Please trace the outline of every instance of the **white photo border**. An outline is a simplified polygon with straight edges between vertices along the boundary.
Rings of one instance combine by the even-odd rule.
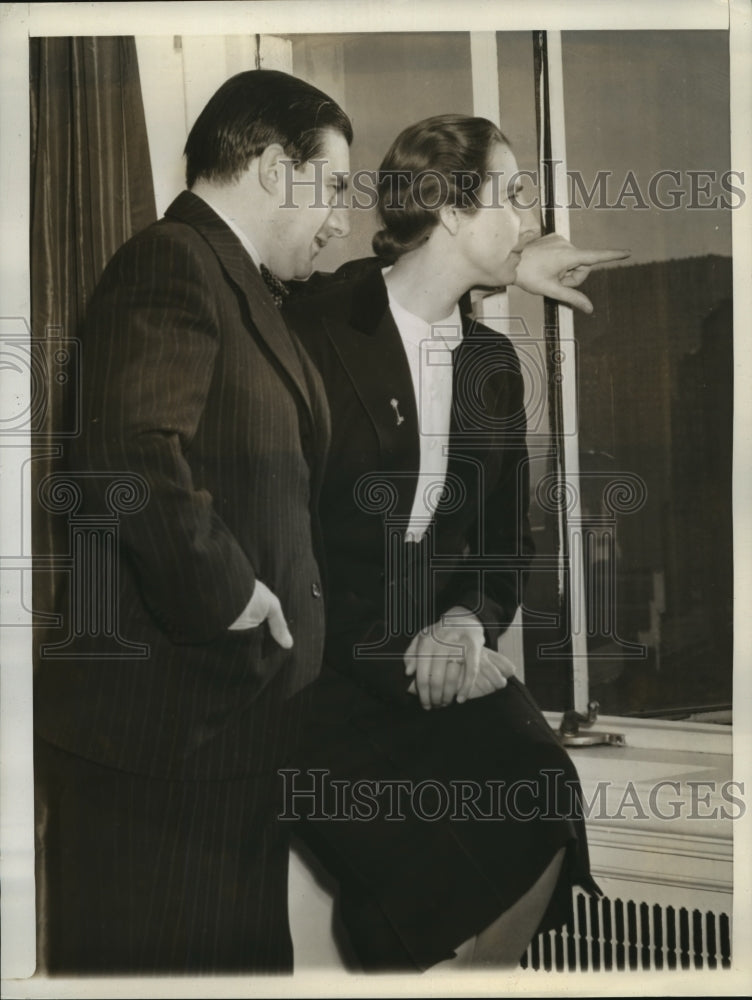
[[[0,320],[30,320],[29,255],[29,38],[35,36],[131,35],[137,25],[138,34],[205,35],[397,31],[629,30],[650,29],[729,30],[732,62],[732,167],[752,178],[752,5],[746,0],[526,0],[386,0],[242,0],[238,2],[78,3],[0,4],[0,133],[2,140],[0,191]],[[69,997],[427,996],[448,992],[461,996],[536,995],[605,996],[661,994],[679,996],[748,995],[752,990],[752,956],[744,941],[752,940],[752,815],[735,823],[734,866],[733,967],[730,971],[658,973],[454,973],[367,977],[329,972],[281,977],[47,979],[33,976],[33,885],[28,886],[28,858],[33,856],[33,778],[31,768],[31,628],[4,628],[0,634],[0,801],[2,861],[3,995],[9,997]],[[734,510],[735,514],[735,620],[734,735],[735,777],[752,789],[752,724],[748,707],[752,702],[752,484],[749,457],[752,450],[752,352],[743,337],[752,316],[752,198],[733,215],[735,354]],[[29,518],[17,519],[25,484],[2,475],[0,500],[7,515],[0,522],[0,556],[31,552]],[[0,579],[0,600],[6,600],[7,576]],[[17,389],[0,370],[0,385]],[[31,916],[20,901],[31,898]],[[4,464],[5,443],[0,450],[0,472]]]

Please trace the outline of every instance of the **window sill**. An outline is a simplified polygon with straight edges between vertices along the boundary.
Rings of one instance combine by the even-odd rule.
[[[625,746],[601,745],[569,748],[582,785],[593,875],[607,894],[679,906],[718,908],[730,912],[733,883],[733,820],[744,814],[741,783],[732,781],[732,734],[730,728],[711,724],[599,716],[595,729],[624,734]],[[559,728],[560,713],[544,713],[553,728]]]
[[[625,716],[605,716],[599,716],[593,728],[606,731],[624,733],[627,748],[638,748],[648,750],[669,750],[728,755],[732,754],[732,732],[731,727],[714,723],[666,720],[662,719],[638,719]],[[561,712],[543,712],[553,729],[558,729],[561,719]],[[604,748],[610,750],[623,748]],[[594,747],[585,750],[598,749]]]

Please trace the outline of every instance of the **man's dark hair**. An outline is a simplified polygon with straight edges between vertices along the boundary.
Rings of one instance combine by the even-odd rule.
[[[211,98],[192,127],[185,146],[187,188],[201,178],[222,183],[237,180],[251,161],[270,145],[279,143],[292,160],[303,164],[321,154],[326,129],[338,131],[351,143],[353,134],[350,120],[336,102],[313,86],[286,73],[272,70],[251,70],[235,75],[224,83]]]

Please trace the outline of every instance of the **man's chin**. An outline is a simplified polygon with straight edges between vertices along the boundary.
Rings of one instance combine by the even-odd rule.
[[[295,273],[294,277],[287,280],[304,281],[309,279],[313,273],[314,269],[314,264],[312,260],[306,269],[301,268]]]

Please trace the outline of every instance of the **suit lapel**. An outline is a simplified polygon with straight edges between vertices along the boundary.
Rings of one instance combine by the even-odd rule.
[[[463,445],[476,449],[485,442],[489,443],[489,430],[486,422],[494,408],[482,404],[482,396],[488,392],[488,379],[495,376],[492,366],[494,354],[488,348],[494,346],[497,335],[481,326],[467,314],[462,315],[463,334],[462,340],[453,353],[452,404],[450,422],[450,452]]]
[[[347,327],[326,323],[328,334],[372,424],[378,438],[381,455],[381,469],[387,474],[398,473],[400,481],[397,485],[399,501],[396,513],[410,513],[420,462],[418,416],[410,369],[401,338],[388,307],[386,288],[379,267],[375,266],[365,277],[355,283],[353,293],[351,313]]]
[[[420,439],[419,418],[409,365],[398,329],[389,310],[387,290],[377,261],[354,284],[348,326],[325,322],[330,338],[373,425],[379,441],[383,471],[400,473],[399,500],[395,513],[409,515],[416,489],[420,464]],[[494,342],[496,337],[463,312],[463,340],[453,352],[453,385],[447,473],[460,478],[473,496],[477,491],[478,469],[492,446],[492,436],[485,419],[495,410],[493,405],[478,412],[477,386],[488,374],[478,363],[480,351],[488,360],[487,341]]]
[[[479,324],[463,313],[463,339],[453,353],[453,382],[447,469],[447,477],[462,482],[467,500],[459,511],[443,511],[440,506],[434,516],[434,538],[437,549],[452,551],[460,534],[465,531],[468,523],[483,506],[491,453],[499,444],[497,423],[499,419],[498,408],[502,383],[503,357],[497,354],[500,336]],[[481,544],[479,537],[474,544]]]
[[[244,296],[253,324],[269,349],[290,378],[311,416],[312,407],[306,380],[297,351],[279,310],[255,265],[236,236],[202,199],[186,190],[170,205],[165,214],[188,224],[198,231],[212,248],[226,273]]]

